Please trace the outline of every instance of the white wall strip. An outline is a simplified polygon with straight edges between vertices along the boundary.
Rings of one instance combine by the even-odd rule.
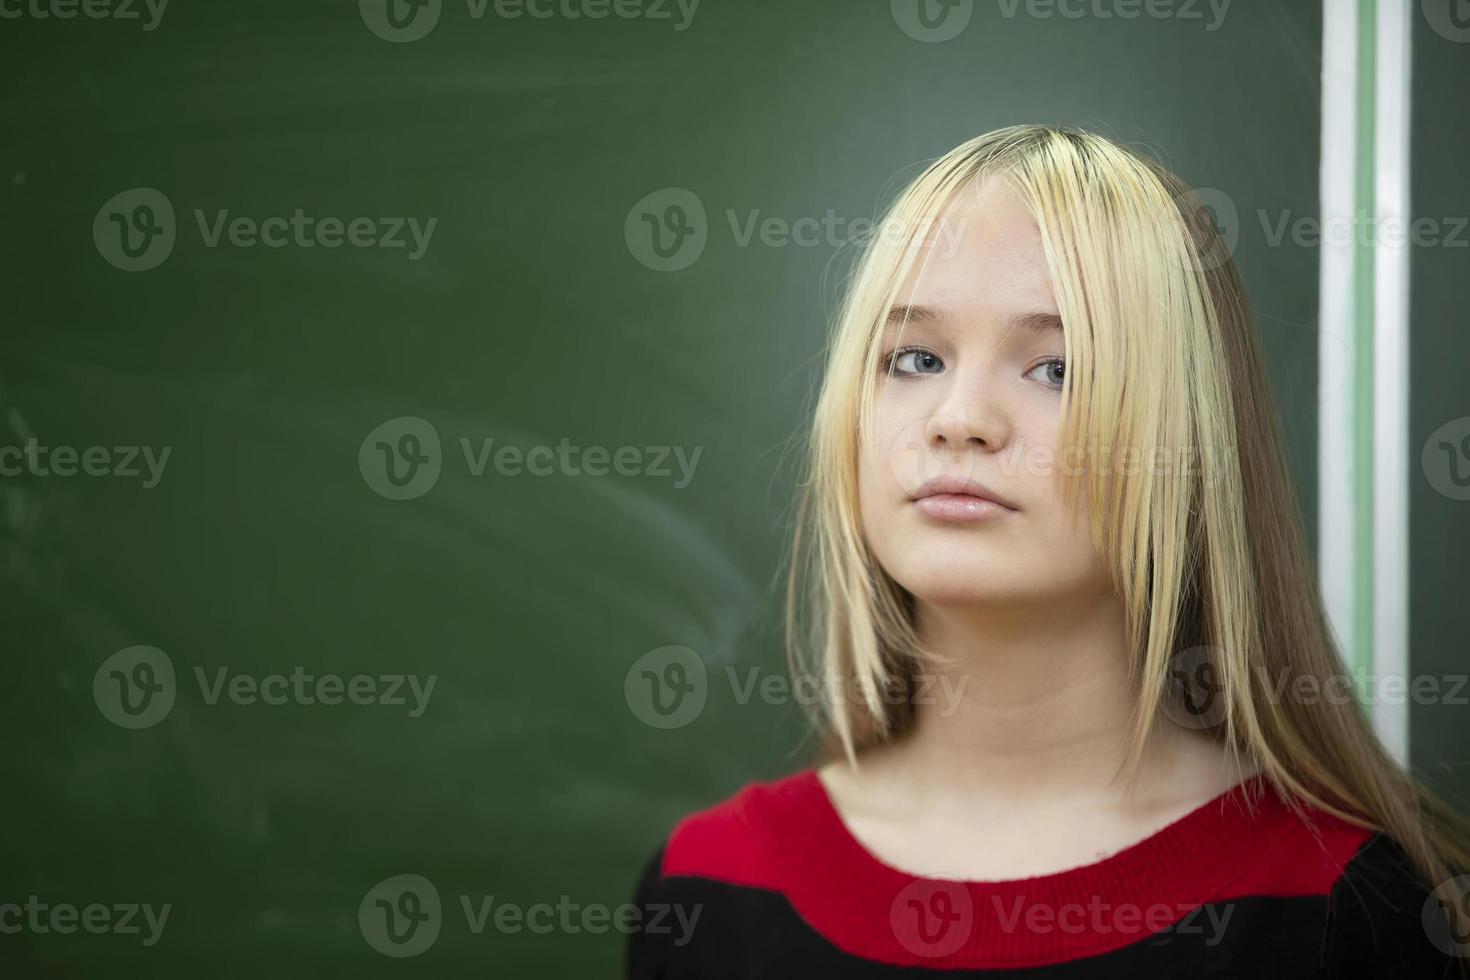
[[[1351,667],[1357,644],[1354,630],[1355,526],[1354,522],[1353,409],[1354,318],[1353,313],[1353,247],[1338,236],[1324,234],[1319,250],[1318,561],[1320,582],[1329,623],[1340,648]],[[1323,229],[1353,227],[1356,137],[1357,47],[1356,0],[1323,0],[1320,208]]]
[[[1375,168],[1373,358],[1374,383],[1373,562],[1374,612],[1373,660],[1379,688],[1388,677],[1411,684],[1408,642],[1408,475],[1417,465],[1409,450],[1408,396],[1410,215],[1409,180],[1411,11],[1409,0],[1377,0],[1374,153]],[[1387,748],[1402,764],[1408,762],[1409,698],[1396,696],[1375,698],[1373,708],[1374,725]]]

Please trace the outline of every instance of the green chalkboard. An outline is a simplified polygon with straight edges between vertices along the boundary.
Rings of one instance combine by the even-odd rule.
[[[958,4],[964,23],[919,19],[915,2],[660,0],[261,2],[7,0],[0,23],[0,294],[0,465],[0,602],[6,670],[0,692],[0,905],[16,903],[26,926],[0,936],[0,973],[25,977],[606,976],[617,973],[623,936],[574,916],[548,931],[496,926],[498,906],[610,908],[628,899],[641,863],[679,815],[808,760],[801,705],[758,686],[781,672],[779,579],[804,428],[828,323],[861,227],[924,162],[982,130],[1027,121],[1085,125],[1157,152],[1194,184],[1222,189],[1239,208],[1238,258],[1262,322],[1307,515],[1314,513],[1316,254],[1267,246],[1254,211],[1316,208],[1319,4],[1235,3],[1225,20],[1040,16],[1008,4]],[[641,670],[688,656],[705,671],[699,711],[676,719],[639,700]]]

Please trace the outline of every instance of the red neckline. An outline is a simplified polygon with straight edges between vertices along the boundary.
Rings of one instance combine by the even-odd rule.
[[[822,818],[838,843],[856,863],[866,865],[885,877],[942,884],[961,884],[980,891],[1007,892],[1023,887],[1038,890],[1065,888],[1071,879],[1093,879],[1120,876],[1132,871],[1140,871],[1161,859],[1176,858],[1182,845],[1188,853],[1195,850],[1189,843],[1198,840],[1199,835],[1228,815],[1227,810],[1234,805],[1240,815],[1249,815],[1253,807],[1259,811],[1263,799],[1274,799],[1263,774],[1248,777],[1141,839],[1094,862],[1033,876],[1008,879],[952,879],[920,875],[897,868],[876,855],[852,833],[816,769],[807,769],[795,775],[801,782],[811,784]]]
[[[814,768],[777,783],[778,793],[789,801],[792,838],[776,845],[789,876],[783,890],[800,914],[840,949],[887,963],[943,969],[992,969],[1045,965],[1105,953],[1145,939],[1177,923],[1206,903],[1257,894],[1318,894],[1337,873],[1303,848],[1313,843],[1306,826],[1260,775],[1247,779],[1137,842],[1094,863],[1028,878],[995,880],[953,880],[910,874],[880,860],[851,833]],[[1305,856],[1298,871],[1289,860],[1271,861],[1273,855]],[[1276,877],[1263,876],[1262,868],[1288,868]],[[1351,854],[1361,838],[1349,841]]]
[[[1055,964],[1110,952],[1165,932],[1205,905],[1244,899],[1326,895],[1371,832],[1310,808],[1290,806],[1261,775],[1247,779],[1141,840],[1094,863],[1030,878],[985,881],[944,879],[908,874],[880,860],[851,833],[814,768],[769,782],[748,784],[738,795],[684,819],[670,836],[661,865],[664,875],[697,877],[780,894],[814,931],[845,953],[882,963],[938,969],[1001,969]]]

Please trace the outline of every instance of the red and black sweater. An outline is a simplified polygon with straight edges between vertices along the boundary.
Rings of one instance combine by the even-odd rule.
[[[637,980],[920,977],[944,970],[947,977],[1104,978],[1459,977],[1446,919],[1392,841],[1317,811],[1299,814],[1251,781],[1216,798],[1146,839],[1094,864],[1028,879],[982,882],[917,877],[882,863],[850,834],[813,770],[748,787],[729,800],[683,819],[649,861],[635,896],[644,926],[629,938],[626,975]]]

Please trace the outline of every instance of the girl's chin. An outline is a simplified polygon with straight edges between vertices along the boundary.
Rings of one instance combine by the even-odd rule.
[[[935,576],[923,575],[911,577],[905,587],[917,600],[940,606],[968,606],[1025,601],[1030,598],[1041,598],[1046,590],[1040,588],[1033,590],[1012,578],[1008,581],[991,569],[968,574],[953,572]]]

